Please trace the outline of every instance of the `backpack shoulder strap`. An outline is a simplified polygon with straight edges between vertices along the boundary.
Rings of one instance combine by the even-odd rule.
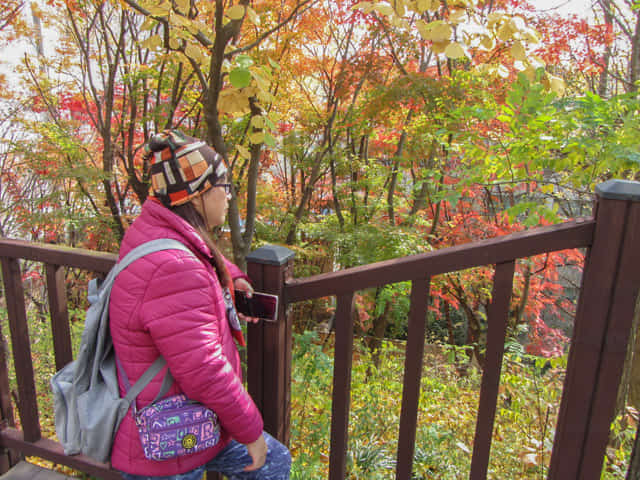
[[[116,276],[129,266],[133,262],[149,254],[160,251],[174,249],[184,251],[195,256],[193,252],[180,241],[172,239],[165,238],[153,240],[142,244],[133,249],[119,261],[110,273],[112,283]],[[128,403],[132,402],[136,411],[136,406],[134,400],[137,396],[150,382],[160,371],[167,362],[161,355],[143,374],[132,387],[128,378],[118,359],[116,358],[117,366],[121,373],[127,390],[126,399]],[[173,382],[173,378],[167,369],[160,391],[157,396],[155,401],[165,395]]]
[[[174,249],[181,250],[193,254],[193,252],[180,241],[173,239],[164,238],[154,240],[141,244],[133,249],[124,257],[118,262],[114,268],[114,278],[132,263],[137,260],[149,254],[160,251]]]

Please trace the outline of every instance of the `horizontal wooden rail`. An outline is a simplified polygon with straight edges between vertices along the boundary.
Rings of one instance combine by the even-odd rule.
[[[85,249],[69,247],[58,245],[36,243],[19,240],[2,238],[0,241],[0,257],[23,259],[30,260],[55,265],[62,265],[67,267],[76,268],[102,273],[107,273],[113,266],[117,260],[117,255],[112,253],[94,251]]]
[[[285,299],[287,303],[346,293],[351,291],[382,286],[388,284],[419,279],[427,275],[431,276],[486,265],[499,264],[548,252],[591,246],[595,223],[594,219],[584,219],[546,227],[538,228],[490,239],[448,248],[441,250],[384,261],[302,279],[293,279],[285,284]]]
[[[34,442],[25,441],[22,431],[11,428],[0,429],[0,447],[19,451],[28,456],[36,456],[55,463],[65,465],[97,477],[103,480],[122,480],[122,476],[116,470],[112,470],[108,464],[103,464],[83,455],[75,455],[71,456],[65,455],[61,444],[50,439],[42,438]]]

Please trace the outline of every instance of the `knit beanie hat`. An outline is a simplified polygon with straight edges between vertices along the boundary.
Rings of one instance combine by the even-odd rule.
[[[177,130],[166,130],[153,136],[145,147],[145,158],[151,162],[150,173],[151,181],[150,194],[158,199],[167,207],[181,205],[202,194],[214,185],[216,181],[224,176],[227,170],[221,155],[201,140],[188,136]]]

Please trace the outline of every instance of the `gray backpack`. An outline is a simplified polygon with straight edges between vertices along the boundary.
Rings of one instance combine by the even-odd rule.
[[[93,279],[89,286],[89,298],[91,305],[87,312],[78,357],[55,374],[50,381],[54,399],[55,425],[57,436],[67,455],[82,453],[100,462],[109,461],[112,444],[119,425],[126,414],[131,403],[166,363],[162,357],[158,358],[132,387],[124,398],[120,398],[117,375],[117,363],[109,328],[109,298],[114,281],[118,274],[134,261],[148,254],[162,250],[177,249],[192,253],[189,249],[177,240],[161,239],[148,242],[135,248],[114,266],[100,286]],[[166,374],[160,394],[170,385],[172,378]]]

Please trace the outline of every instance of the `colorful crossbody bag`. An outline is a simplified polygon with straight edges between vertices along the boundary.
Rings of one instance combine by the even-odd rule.
[[[152,460],[165,460],[180,456],[196,453],[216,445],[220,438],[220,425],[216,414],[202,404],[190,400],[183,394],[175,395],[159,400],[166,392],[174,381],[168,369],[161,388],[154,402],[139,410],[134,399],[133,406],[133,415],[137,425],[140,439],[145,457]],[[167,363],[161,356],[150,368],[158,372]],[[120,368],[125,385],[129,390],[129,383],[124,369]]]

